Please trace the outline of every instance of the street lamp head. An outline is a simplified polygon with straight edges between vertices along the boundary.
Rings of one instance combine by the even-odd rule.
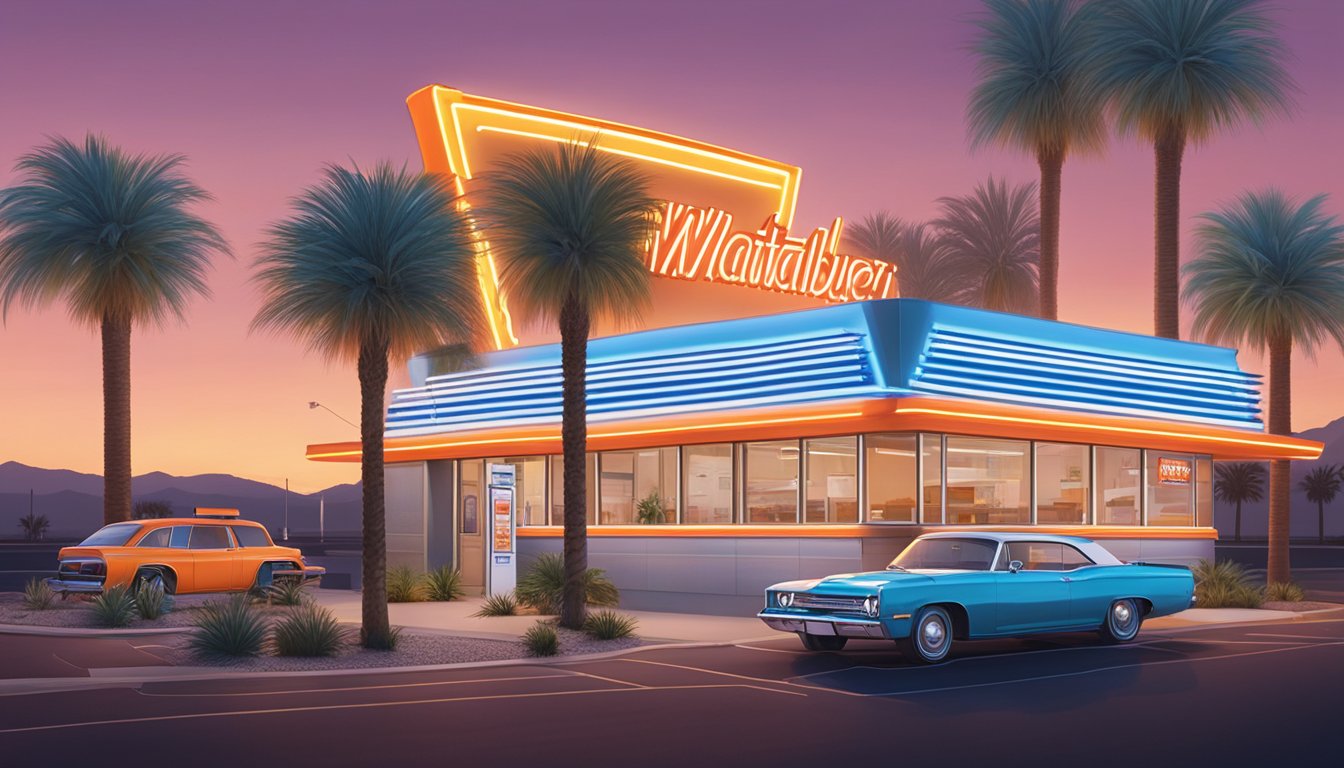
[[[320,407],[320,403],[316,401],[309,401],[308,405],[310,409],[315,409]]]

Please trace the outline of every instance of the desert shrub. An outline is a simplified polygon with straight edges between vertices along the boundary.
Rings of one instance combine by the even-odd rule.
[[[90,603],[96,623],[102,626],[114,628],[129,626],[136,615],[136,608],[134,596],[126,586],[116,586],[96,596]]]
[[[246,595],[238,594],[226,599],[208,602],[203,607],[194,622],[196,630],[189,641],[190,647],[199,654],[205,656],[255,656],[261,653],[267,634],[267,625],[261,613]]]
[[[478,617],[487,617],[510,616],[516,615],[518,610],[518,603],[512,593],[502,593],[486,597],[480,609],[472,615]]]
[[[640,524],[662,524],[666,522],[666,505],[656,488],[646,496],[638,501],[636,508],[636,521]]]
[[[530,654],[534,656],[553,656],[557,654],[559,642],[555,628],[546,622],[538,621],[524,633],[523,640]]]
[[[136,610],[143,619],[152,620],[159,618],[170,609],[167,595],[162,587],[153,585],[147,581],[142,581],[136,588],[134,595],[134,602]]]
[[[408,566],[398,566],[389,569],[387,573],[387,595],[389,603],[421,602],[425,600],[423,574],[418,573]]]
[[[44,579],[32,578],[27,581],[23,593],[23,605],[30,610],[44,610],[50,607],[55,599],[55,594]]]
[[[563,557],[555,552],[540,555],[519,581],[515,591],[519,602],[528,605],[545,614],[558,614],[562,599],[564,583],[564,570]],[[612,606],[619,604],[619,592],[602,569],[589,568],[585,573],[586,591],[586,602],[591,605]]]
[[[277,655],[283,656],[295,656],[312,657],[331,656],[337,654],[346,643],[345,633],[330,610],[324,606],[307,604],[281,618],[273,627],[273,638]]]
[[[603,609],[594,612],[588,615],[583,624],[583,630],[588,634],[598,640],[611,640],[623,638],[633,635],[638,623],[633,617],[623,615],[611,610]]]
[[[454,601],[463,595],[460,571],[445,565],[429,572],[425,578],[425,591],[429,601]]]
[[[1192,570],[1195,578],[1196,608],[1259,608],[1262,601],[1262,594],[1251,582],[1243,566],[1230,560],[1212,562],[1202,559]]]
[[[302,580],[290,578],[276,580],[263,590],[268,604],[283,606],[298,606],[304,604],[307,596]]]
[[[1275,602],[1300,602],[1304,600],[1305,594],[1301,587],[1292,582],[1272,582],[1265,587],[1264,597],[1266,601]]]

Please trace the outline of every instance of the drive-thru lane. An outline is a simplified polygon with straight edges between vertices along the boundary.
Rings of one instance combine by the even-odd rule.
[[[917,758],[955,766],[983,760],[998,764],[1186,764],[1219,760],[1237,765],[1294,759],[1294,765],[1339,764],[1331,748],[1344,682],[1344,619],[1195,630],[1146,632],[1131,646],[1102,646],[1087,634],[962,645],[950,662],[936,667],[912,667],[885,643],[855,641],[843,653],[805,654],[793,638],[737,646],[652,650],[604,660],[409,673],[149,682],[139,686],[0,697],[0,752],[28,765],[77,756],[73,743],[149,765],[189,756],[194,765],[234,764],[268,753],[295,764],[339,765],[434,764],[688,765],[794,765],[859,759],[889,764]]]

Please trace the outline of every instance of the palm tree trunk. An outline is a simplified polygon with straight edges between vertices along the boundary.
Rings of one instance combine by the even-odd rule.
[[[1179,308],[1179,237],[1180,215],[1180,176],[1185,139],[1184,132],[1178,129],[1169,129],[1157,138],[1155,145],[1156,172],[1155,177],[1155,253],[1154,276],[1155,301],[1154,312],[1156,336],[1175,339],[1180,337]]]
[[[1240,499],[1238,499],[1235,506],[1235,516],[1234,541],[1239,542],[1241,541],[1241,535],[1242,503]]]
[[[1051,320],[1057,319],[1060,210],[1063,156],[1062,152],[1038,152],[1038,161],[1041,179],[1039,190],[1040,238],[1039,291],[1040,291],[1039,312],[1040,317]]]
[[[130,356],[131,322],[129,318],[104,314],[101,324],[103,379],[104,441],[104,524],[130,520],[132,500],[130,373]]]
[[[585,619],[586,601],[585,574],[587,570],[586,507],[586,353],[590,327],[589,309],[576,296],[570,295],[562,306],[559,321],[561,336],[562,374],[562,448],[564,460],[563,492],[564,504],[563,556],[565,576],[560,619],[560,626],[576,629],[581,628]]]
[[[1272,583],[1285,583],[1291,580],[1289,557],[1290,517],[1290,462],[1282,459],[1271,461],[1270,468],[1268,550],[1267,582]],[[1269,387],[1270,391],[1269,418],[1269,432],[1278,435],[1291,435],[1291,392],[1290,387],[1292,339],[1281,336],[1270,339],[1269,347],[1270,359]]]
[[[361,390],[361,460],[363,541],[362,546],[362,615],[361,641],[365,648],[391,649],[392,641],[387,602],[386,581],[386,544],[384,478],[384,400],[388,371],[388,343],[384,338],[363,342],[359,351],[358,372]]]

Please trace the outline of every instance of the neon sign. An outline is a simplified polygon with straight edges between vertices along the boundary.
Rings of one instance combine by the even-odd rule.
[[[790,237],[788,228],[779,224],[776,215],[772,215],[754,232],[733,230],[733,216],[726,211],[668,202],[663,210],[661,226],[655,234],[648,253],[649,271],[664,277],[728,283],[817,298],[832,302],[843,302],[895,297],[895,269],[889,262],[837,253],[843,220],[836,218],[830,228],[816,228],[804,239]]]

